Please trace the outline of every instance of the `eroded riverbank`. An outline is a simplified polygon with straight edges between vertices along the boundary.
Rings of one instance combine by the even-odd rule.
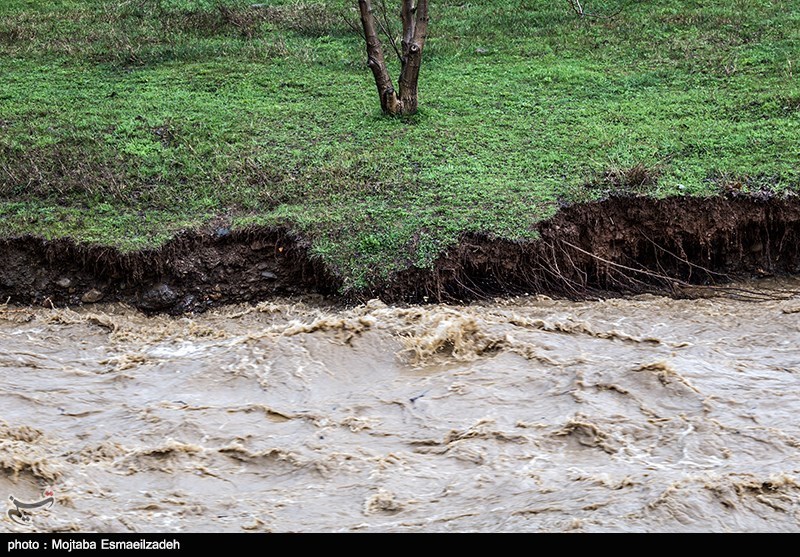
[[[156,250],[120,254],[114,247],[77,245],[69,240],[48,241],[29,237],[0,240],[0,300],[22,305],[67,306],[96,303],[123,302],[148,312],[189,313],[233,303],[255,303],[285,295],[318,294],[354,304],[378,297],[388,303],[461,302],[501,295],[540,293],[577,299],[608,294],[664,293],[675,296],[691,295],[692,285],[718,285],[736,279],[800,273],[800,200],[794,195],[721,195],[710,198],[676,197],[664,199],[621,197],[565,207],[537,226],[538,240],[521,242],[466,232],[428,268],[407,267],[383,279],[378,272],[369,286],[354,287],[347,273],[310,254],[312,239],[298,236],[287,229],[245,229],[232,231],[222,224],[203,231],[185,232]],[[413,245],[396,257],[413,261]]]

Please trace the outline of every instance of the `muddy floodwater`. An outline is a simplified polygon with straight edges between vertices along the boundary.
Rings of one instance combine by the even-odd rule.
[[[5,531],[397,531],[800,531],[800,280],[747,283],[723,296],[681,301],[653,296],[580,302],[523,297],[459,306],[387,306],[377,301],[348,309],[311,301],[277,300],[254,306],[232,306],[192,317],[148,317],[124,306],[95,305],[73,310],[0,306],[0,493],[6,503],[0,528]],[[10,522],[11,497],[31,503],[40,500],[51,490],[56,504],[28,511],[26,526]]]

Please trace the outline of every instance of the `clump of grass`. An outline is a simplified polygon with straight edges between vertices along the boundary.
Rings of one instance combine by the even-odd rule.
[[[708,181],[719,191],[724,194],[733,195],[754,195],[762,197],[767,196],[771,196],[778,186],[783,181],[780,176],[760,174],[751,175],[726,172],[714,171],[709,177]]]
[[[655,167],[649,167],[642,163],[638,163],[629,167],[613,167],[606,170],[602,179],[602,185],[611,191],[615,190],[623,192],[641,192],[656,185],[661,171]]]
[[[102,196],[120,199],[123,195],[126,185],[132,182],[130,162],[119,156],[107,158],[98,157],[96,152],[78,144],[61,144],[44,147],[15,149],[0,145],[0,198],[8,200],[39,198],[61,200],[68,203],[68,199],[75,196],[86,197]]]
[[[657,165],[647,165],[641,162],[630,166],[624,166],[616,164],[608,166],[604,171],[596,174],[585,183],[583,187],[590,191],[594,191],[606,196],[647,194],[655,189],[663,172],[662,168]]]
[[[36,38],[37,30],[28,17],[24,14],[11,16],[3,20],[0,26],[0,45],[4,45],[8,46],[21,43],[31,42]]]
[[[346,30],[341,10],[326,4],[301,2],[296,4],[280,5],[256,4],[254,8],[261,11],[265,20],[276,27],[282,29],[290,30],[307,37],[319,37],[340,34]]]
[[[253,39],[265,18],[255,10],[235,9],[220,5],[218,11],[223,24],[234,27],[238,30],[242,37],[249,39]]]

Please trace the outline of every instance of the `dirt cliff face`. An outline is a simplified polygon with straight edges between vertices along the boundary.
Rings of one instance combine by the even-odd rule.
[[[177,313],[202,310],[225,303],[260,301],[276,295],[315,294],[333,295],[346,302],[378,297],[388,302],[469,300],[486,296],[526,292],[540,292],[576,298],[610,293],[665,292],[678,296],[696,294],[696,286],[720,285],[733,278],[800,272],[800,200],[796,197],[735,196],[711,198],[672,198],[660,200],[624,197],[565,207],[538,227],[539,240],[519,242],[466,233],[458,243],[445,252],[430,269],[409,268],[368,290],[341,292],[342,281],[335,271],[309,255],[308,242],[283,229],[263,229],[184,233],[157,250],[122,254],[112,248],[77,245],[67,240],[50,241],[29,237],[7,239],[0,242],[0,298],[16,304],[74,305],[121,300],[146,311]]]
[[[281,230],[258,230],[221,235],[187,232],[177,237],[158,250],[122,254],[111,248],[77,245],[69,240],[47,241],[31,237],[4,240],[0,245],[0,297],[20,304],[67,305],[120,301],[133,305],[145,311],[178,313],[203,310],[224,303],[261,300],[272,296],[316,292],[323,293],[336,292],[339,283],[320,264],[309,257],[304,243]]]
[[[399,274],[391,285],[375,292],[386,300],[415,300],[425,296],[432,300],[469,299],[486,295],[526,292],[552,293],[576,298],[603,293],[665,292],[676,295],[690,294],[691,286],[722,284],[733,278],[797,273],[800,269],[800,200],[795,197],[777,198],[734,196],[714,198],[672,198],[661,200],[631,197],[612,198],[598,202],[565,207],[538,227],[540,240],[522,243],[472,234],[464,236],[460,243],[441,257],[433,270],[412,269]]]

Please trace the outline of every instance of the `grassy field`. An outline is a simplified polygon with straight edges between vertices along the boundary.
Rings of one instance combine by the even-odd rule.
[[[420,79],[421,113],[406,119],[382,117],[360,37],[347,26],[340,14],[352,14],[356,1],[269,1],[252,8],[253,0],[1,0],[0,5],[0,237],[27,233],[116,246],[125,251],[158,246],[177,231],[223,216],[235,226],[286,224],[313,239],[313,251],[343,275],[345,288],[365,286],[409,265],[426,266],[463,231],[480,231],[508,238],[532,238],[536,222],[553,214],[560,205],[620,194],[716,196],[727,190],[791,192],[800,190],[800,3],[787,0],[677,1],[586,0],[585,8],[614,18],[580,19],[564,0],[432,1],[430,33]]]

